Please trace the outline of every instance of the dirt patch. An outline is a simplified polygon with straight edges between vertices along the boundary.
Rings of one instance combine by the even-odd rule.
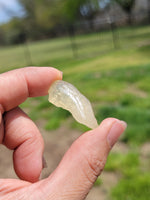
[[[115,185],[116,185],[119,179],[118,175],[116,173],[110,172],[106,172],[104,171],[101,175],[102,185],[100,186],[96,186],[92,188],[86,199],[87,200],[108,200],[109,198],[110,189]]]
[[[140,157],[141,169],[144,171],[149,171],[150,161],[150,142],[148,142],[146,143],[141,146],[140,153]]]
[[[43,170],[42,177],[44,178],[48,176],[57,166],[63,156],[72,143],[79,137],[81,133],[79,131],[66,129],[65,127],[62,127],[56,131],[52,131],[48,133],[49,132],[43,131],[43,133],[42,133],[45,143],[45,147],[44,156],[47,163],[47,168]]]
[[[111,152],[116,153],[126,154],[129,152],[129,148],[128,145],[122,142],[117,142],[111,151]]]
[[[146,142],[148,143],[143,144],[140,150],[140,154],[145,157],[149,157],[150,159],[150,142]]]
[[[136,86],[130,85],[126,90],[126,92],[133,94],[138,97],[145,98],[149,95],[148,94],[142,90],[138,89]]]
[[[12,159],[13,151],[11,151],[4,146],[2,145],[0,145],[0,161],[1,159],[0,168],[0,178],[17,178],[17,177],[15,173],[13,168]]]

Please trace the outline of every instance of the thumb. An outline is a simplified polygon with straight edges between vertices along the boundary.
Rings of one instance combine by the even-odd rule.
[[[45,180],[47,184],[44,184],[44,195],[48,195],[48,197],[56,197],[53,199],[70,200],[83,200],[86,196],[93,185],[95,181],[102,171],[104,167],[108,154],[111,149],[116,142],[119,136],[122,134],[126,127],[126,123],[118,120],[114,118],[108,118],[103,121],[99,127],[84,134],[77,139],[72,145],[65,155],[57,168],[49,178]]]

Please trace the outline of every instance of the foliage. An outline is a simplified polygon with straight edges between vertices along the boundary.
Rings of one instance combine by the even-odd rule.
[[[35,37],[39,37],[42,35],[51,35],[52,31],[52,27],[53,29],[60,24],[61,19],[62,15],[61,17],[62,11],[61,13],[62,4],[61,0],[20,0],[20,2],[24,9],[26,13],[25,22],[24,26],[25,26],[27,32],[30,32],[30,35],[28,35],[29,39],[31,37],[32,39],[32,33],[33,35]],[[34,31],[33,29],[34,26]]]
[[[23,19],[17,18],[13,18],[11,21],[6,24],[2,25],[1,28],[1,29],[3,33],[3,38],[0,38],[1,41],[3,41],[3,44],[16,44],[23,43],[24,41],[24,33],[25,29],[24,31]]]
[[[68,34],[68,30],[72,29],[74,23],[80,21],[89,20],[90,25],[92,26],[92,22],[97,13],[100,12],[100,1],[105,5],[109,3],[104,0],[75,0],[77,1],[71,0],[18,0],[22,7],[24,11],[25,15],[21,18],[17,18],[13,19],[4,26],[1,26],[2,30],[0,33],[0,42],[3,41],[3,44],[11,44],[22,43],[22,40],[16,41],[18,37],[20,39],[20,35],[24,34],[24,40],[29,40],[27,39],[33,40],[44,39],[56,36],[64,35]],[[7,34],[5,39],[5,34],[3,34],[3,30]]]
[[[80,8],[87,0],[75,0],[77,1],[71,0],[66,0],[64,1],[63,10],[63,14],[65,18],[66,22],[71,23],[80,18],[81,17]]]
[[[33,38],[39,37],[42,35],[46,37],[51,35],[51,36],[59,34],[59,32],[63,33],[65,28],[64,25],[66,26],[70,25],[80,19],[82,16],[81,8],[86,5],[86,9],[90,10],[86,14],[88,17],[93,18],[95,14],[95,10],[97,9],[96,4],[97,0],[75,0],[77,1],[71,0],[35,0],[20,0],[20,2],[24,8],[25,12],[26,12],[25,23],[25,27],[30,34],[28,37]],[[33,28],[34,26],[34,30],[33,32]],[[32,29],[32,33],[31,35],[31,31]]]

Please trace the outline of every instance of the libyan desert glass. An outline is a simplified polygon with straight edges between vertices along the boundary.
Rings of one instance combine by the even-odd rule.
[[[97,127],[98,126],[96,118],[95,118],[93,110],[91,104],[88,99],[84,96],[71,84],[67,82],[60,80],[56,80],[51,86],[49,90],[49,102],[50,102],[56,106],[67,110],[71,112],[73,116],[79,123],[83,124],[92,129]]]

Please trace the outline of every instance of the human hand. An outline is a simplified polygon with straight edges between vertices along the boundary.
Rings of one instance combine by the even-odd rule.
[[[0,199],[3,200],[83,200],[86,196],[97,178],[103,170],[109,152],[119,137],[126,127],[125,123],[114,118],[109,118],[104,120],[99,127],[80,136],[72,145],[68,151],[67,151],[59,165],[56,169],[48,178],[38,181],[43,167],[42,159],[43,155],[44,143],[41,135],[35,124],[32,121],[18,106],[20,104],[25,101],[29,97],[48,95],[48,90],[52,82],[58,79],[62,79],[61,72],[53,68],[45,67],[27,67],[29,68],[18,69],[0,75],[0,92],[1,90],[0,99],[0,144],[4,144],[9,149],[14,150],[13,159],[14,168],[16,173],[21,180],[13,179],[0,179]]]

